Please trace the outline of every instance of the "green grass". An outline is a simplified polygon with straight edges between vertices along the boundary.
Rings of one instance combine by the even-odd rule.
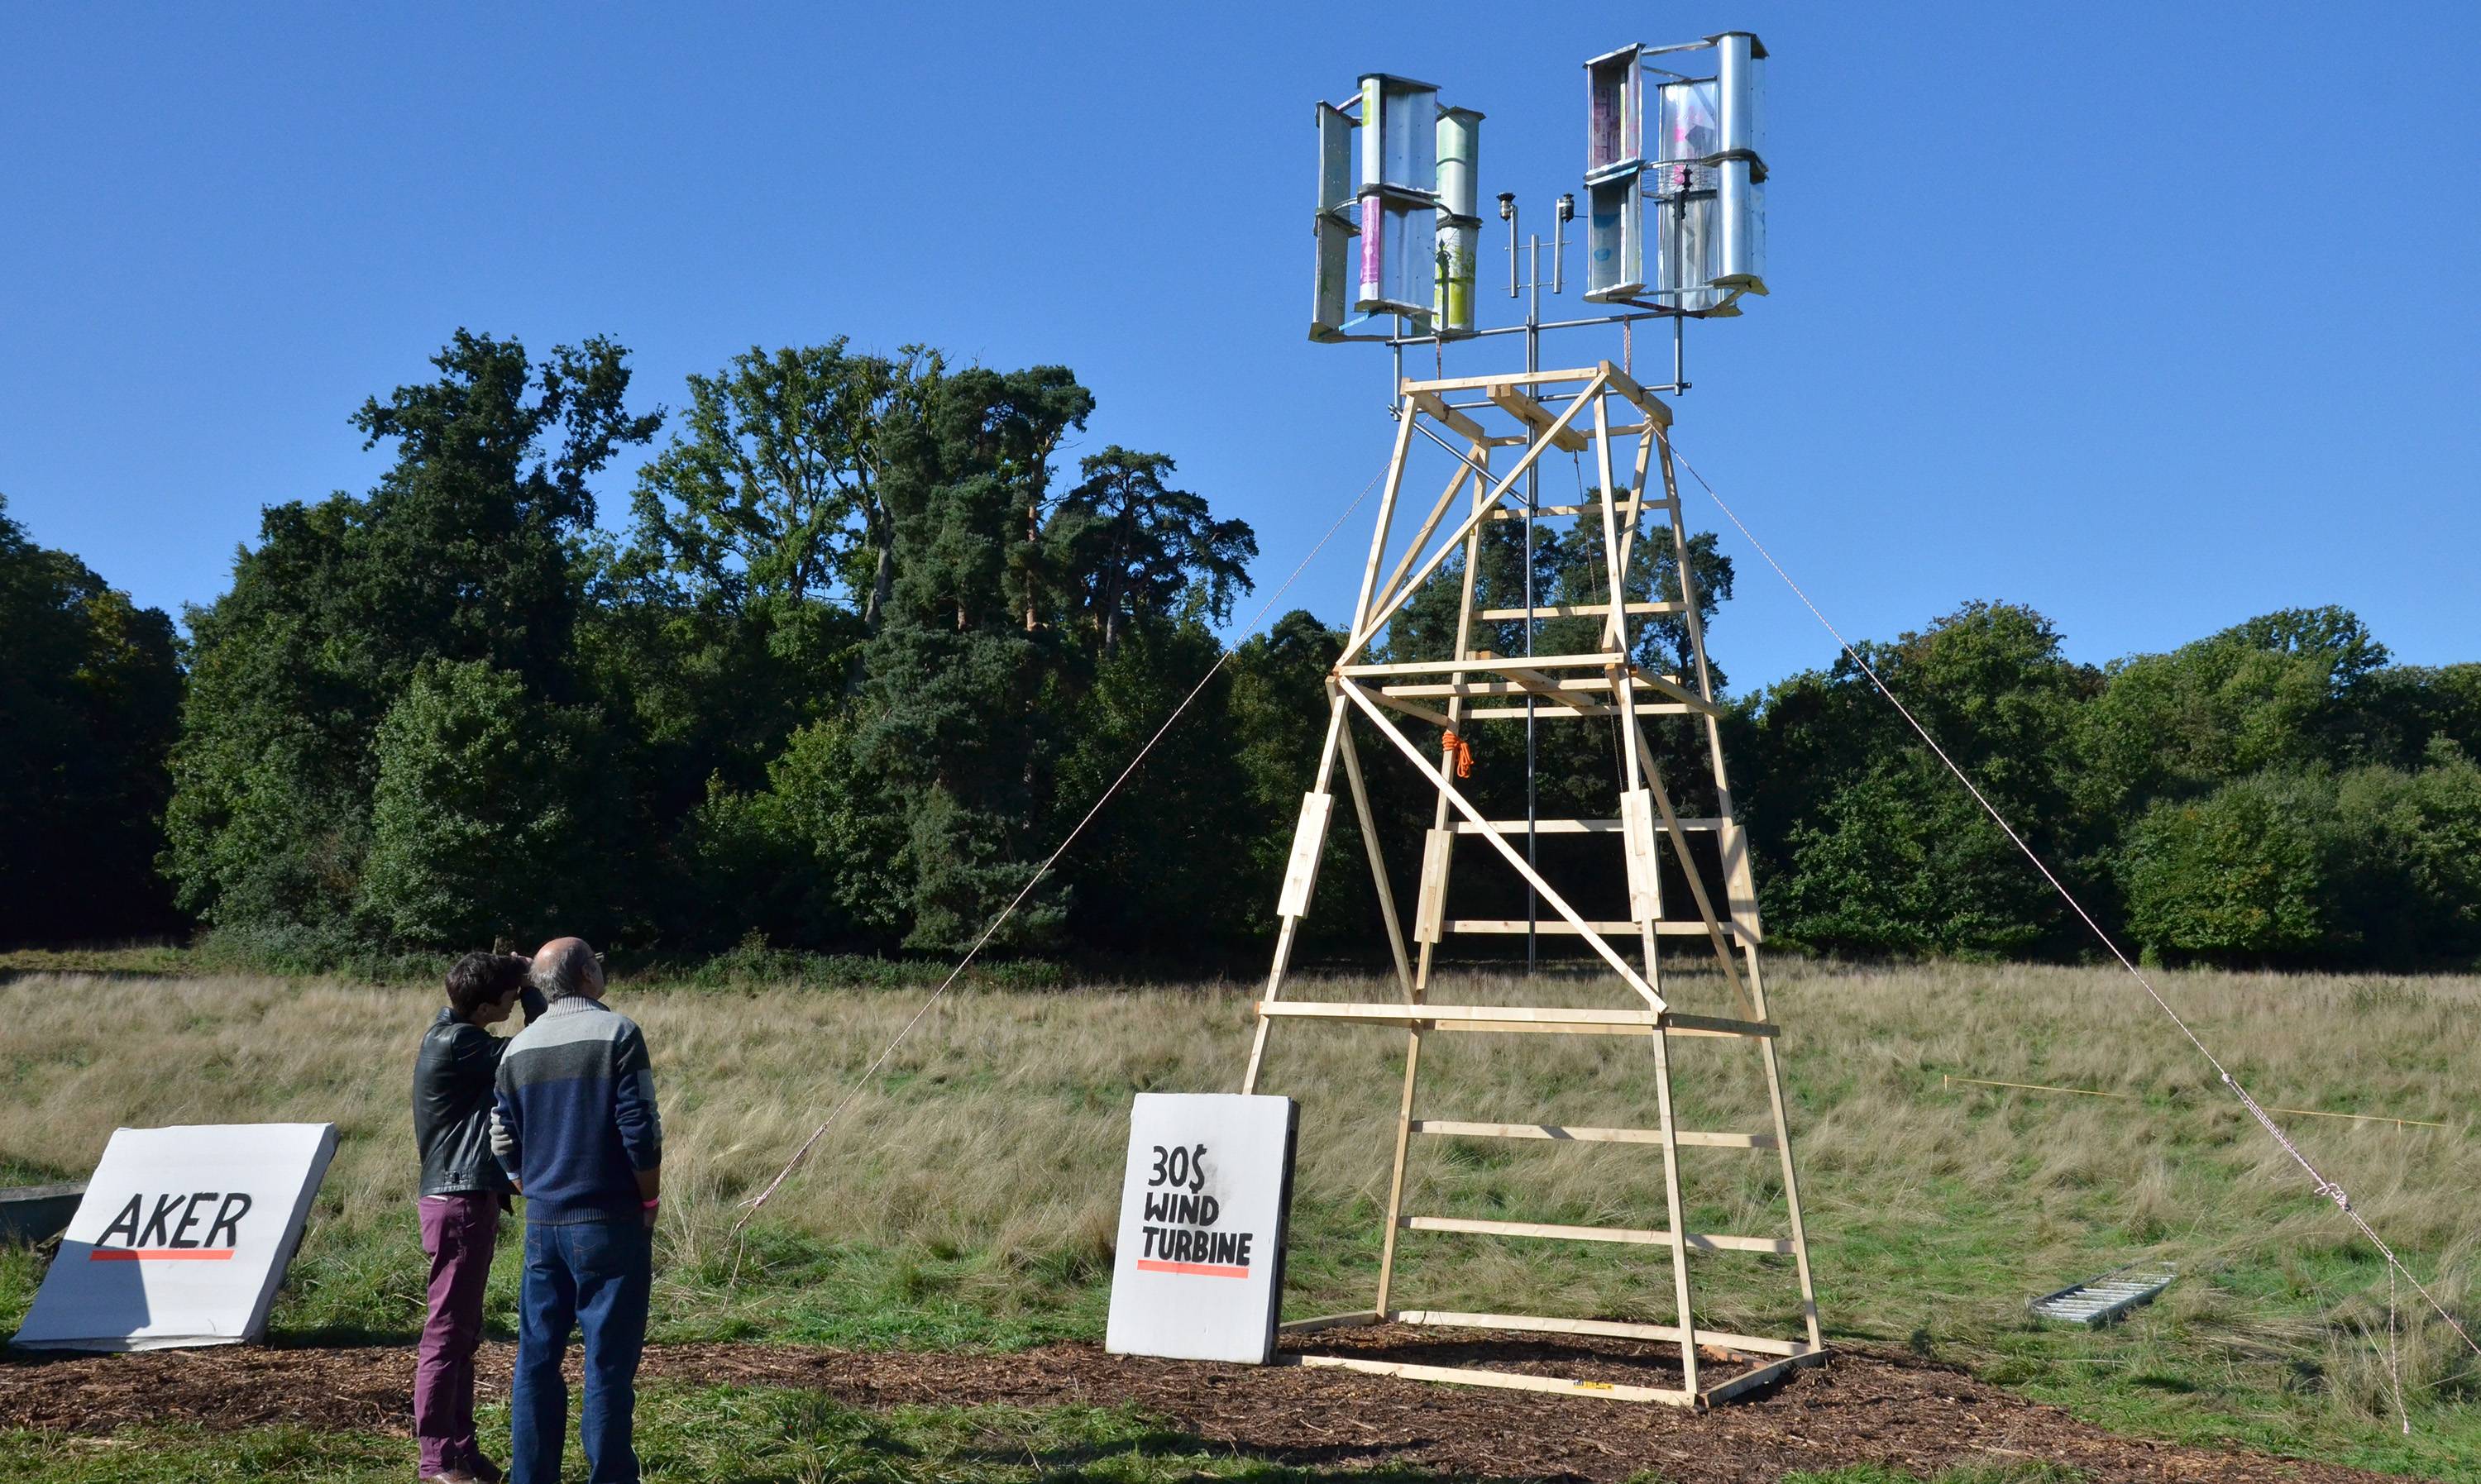
[[[2374,1340],[2386,1327],[2387,1272],[2123,981],[2103,972],[1954,967],[1850,972],[1779,966],[1774,995],[1821,1308],[1830,1339],[1913,1347],[2116,1431],[2177,1442],[2247,1446],[2425,1476],[2481,1481],[2481,1368],[2406,1289],[2401,1315],[2410,1436],[2400,1431]],[[671,1145],[653,1330],[657,1341],[746,1340],[868,1347],[1003,1349],[1101,1335],[1126,1101],[1135,1089],[1230,1089],[1247,1044],[1246,990],[1072,987],[1036,995],[967,988],[925,1024],[737,1248],[724,1234],[745,1201],[912,1012],[919,997],[806,981],[797,990],[636,979],[614,991],[650,1035]],[[345,1138],[273,1322],[277,1342],[409,1341],[422,1315],[403,1090],[427,990],[231,976],[144,983],[32,976],[0,986],[0,1165],[48,1176],[84,1168],[115,1124],[326,1117]],[[2481,1188],[2481,1090],[2469,1062],[2481,1035],[2481,980],[2164,974],[2164,988],[2268,1103],[2441,1120],[2442,1131],[2289,1119],[2293,1133],[2477,1332],[2472,1189]],[[1401,1036],[1287,1029],[1270,1057],[1267,1086],[1305,1103],[1288,1308],[1296,1315],[1366,1305],[1378,1251]],[[1665,1267],[1630,1249],[1425,1236],[1403,1248],[1400,1303],[1665,1319]],[[1424,1054],[1424,1110],[1438,1117],[1647,1124],[1644,1063],[1624,1045],[1527,1037],[1436,1037]],[[1614,1225],[1662,1209],[1649,1161],[1622,1146],[1525,1146],[1423,1140],[1413,1174],[1420,1211]],[[2026,1297],[2120,1263],[2170,1259],[2183,1273],[2161,1302],[2102,1332],[2034,1324]],[[1787,1262],[1722,1253],[1692,1259],[1706,1322],[1745,1332],[1790,1333]],[[1763,1232],[1779,1190],[1772,1161],[1715,1149],[1688,1157],[1692,1229]],[[1761,1128],[1721,1045],[1676,1052],[1684,1124],[1710,1129]],[[40,1277],[36,1257],[0,1250],[0,1333],[14,1326]],[[2130,1104],[1948,1085],[1945,1074],[2137,1091]],[[491,1330],[509,1333],[518,1265],[507,1240],[488,1295]],[[1493,979],[1450,986],[1438,999],[1519,993]],[[1385,995],[1386,985],[1338,984],[1325,998]],[[203,1461],[240,1440],[184,1442]]]

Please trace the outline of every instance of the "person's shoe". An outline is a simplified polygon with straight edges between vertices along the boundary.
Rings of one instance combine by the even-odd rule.
[[[476,1455],[467,1466],[467,1471],[482,1484],[505,1484],[506,1476],[501,1467],[486,1457]]]
[[[449,1470],[420,1476],[419,1484],[482,1484],[477,1475],[463,1470]]]

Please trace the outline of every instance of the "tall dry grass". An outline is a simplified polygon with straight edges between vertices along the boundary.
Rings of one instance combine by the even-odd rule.
[[[1791,965],[1771,985],[1822,1306],[1830,1333],[2007,1352],[2030,1295],[2119,1262],[2172,1258],[2190,1273],[2149,1321],[2186,1364],[2318,1376],[2323,1391],[2365,1411],[2389,1407],[2383,1270],[2123,975],[2073,969],[1949,966],[1873,970]],[[962,1312],[1061,1303],[1089,1325],[1107,1267],[1129,1096],[1139,1090],[1232,1090],[1250,1039],[1252,986],[954,994],[930,1014],[768,1209],[760,1229],[787,1240],[918,1254],[955,1269],[934,1298]],[[305,1253],[304,1322],[405,1325],[421,1304],[407,1207],[414,1170],[406,1103],[414,1044],[436,1002],[421,991],[244,977],[145,980],[36,975],[0,985],[0,1159],[83,1171],[116,1127],[253,1120],[331,1120],[344,1135]],[[2159,980],[2207,1041],[2266,1104],[2444,1122],[2443,1131],[2290,1117],[2298,1143],[2452,1305],[2466,1305],[2472,1245],[2481,980],[2181,974]],[[729,1311],[764,1333],[788,1298],[759,1265],[729,1289],[724,1228],[919,1004],[915,994],[824,990],[637,994],[624,981],[612,1001],[646,1028],[668,1132],[663,1307],[676,1329]],[[1400,1031],[1279,1026],[1264,1087],[1303,1101],[1293,1312],[1368,1303],[1400,1075]],[[1655,1119],[1646,1043],[1616,1038],[1439,1035],[1426,1047],[1421,1112],[1440,1118],[1649,1126]],[[1661,1226],[1658,1156],[1641,1147],[1417,1140],[1410,1210],[1591,1224]],[[1660,1253],[1408,1233],[1399,1304],[1665,1317],[1670,1285]],[[1783,1222],[1773,1156],[1716,1148],[1684,1153],[1692,1227],[1772,1235]],[[1737,1041],[1674,1043],[1683,1127],[1754,1132],[1767,1127],[1755,1052]],[[1791,1271],[1784,1260],[1716,1253],[1693,1259],[1706,1323],[1791,1334]],[[2407,1309],[2398,1341],[2405,1382],[2422,1396],[2456,1392],[2469,1371],[2451,1333]],[[1617,1002],[1607,986],[1449,975],[1433,999]],[[2139,1092],[2130,1103],[1946,1084],[1947,1075]],[[1305,998],[1391,998],[1384,980],[1299,981]],[[1687,975],[1667,986],[1683,1004],[1724,1009],[1720,981]]]

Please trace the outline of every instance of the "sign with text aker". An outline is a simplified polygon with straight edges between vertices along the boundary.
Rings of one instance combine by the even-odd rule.
[[[329,1124],[261,1124],[116,1131],[108,1144],[13,1343],[28,1348],[123,1350],[234,1342],[262,1336],[272,1299],[289,1263],[337,1141]]]
[[[1298,1108],[1288,1097],[1147,1093],[1135,1098],[1106,1345],[1113,1353],[1257,1364],[1271,1361],[1283,1284],[1283,1259]]]

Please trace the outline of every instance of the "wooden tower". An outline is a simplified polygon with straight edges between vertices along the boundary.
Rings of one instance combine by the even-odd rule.
[[[1417,1366],[1345,1355],[1299,1354],[1300,1362],[1453,1382],[1703,1407],[1758,1388],[1823,1354],[1775,1046],[1759,960],[1761,928],[1743,837],[1735,820],[1668,437],[1672,414],[1665,404],[1607,361],[1580,369],[1397,381],[1396,438],[1347,640],[1327,684],[1330,715],[1314,785],[1304,799],[1279,903],[1280,930],[1242,1086],[1256,1092],[1273,1027],[1345,1024],[1403,1027],[1407,1040],[1375,1301],[1370,1310],[1286,1324],[1293,1335],[1382,1322],[1646,1340],[1679,1346],[1681,1387],[1630,1386],[1469,1367]],[[1617,847],[1630,903],[1627,920],[1587,920],[1533,868],[1520,846],[1528,821],[1488,819],[1458,787],[1442,737],[1528,716],[1614,718],[1622,756],[1619,818],[1539,820],[1530,828]],[[1612,1242],[1668,1252],[1673,1324],[1526,1315],[1444,1312],[1398,1307],[1393,1289],[1399,1235],[1453,1232],[1496,1238]],[[1632,1144],[1659,1155],[1666,1219],[1617,1229],[1407,1214],[1406,1163],[1412,1138],[1424,1135]],[[1651,1130],[1464,1122],[1423,1116],[1420,1074],[1424,1036],[1442,1032],[1581,1034],[1643,1039],[1657,1122]],[[1592,652],[1506,658],[1476,649],[1475,624],[1526,618],[1528,612],[1476,608],[1476,571],[1484,522],[1527,516],[1517,493],[1526,474],[1551,449],[1581,456],[1599,477],[1599,498],[1530,513],[1599,522],[1607,603],[1532,608],[1530,618],[1600,617],[1602,638]],[[1526,932],[1528,922],[1447,918],[1448,887],[1460,840],[1515,872],[1550,912],[1539,930],[1579,937],[1615,977],[1608,1003],[1558,1007],[1432,1003],[1427,996],[1438,946],[1450,934]],[[1358,819],[1401,993],[1397,1002],[1319,1002],[1286,998],[1286,974],[1328,831],[1339,762]],[[1437,793],[1408,936],[1389,883],[1363,768],[1346,718],[1354,711]],[[1702,1329],[1692,1302],[1691,1253],[1789,1255],[1805,1330],[1788,1339]],[[1684,1230],[1683,1160],[1763,1158],[1779,1159],[1785,1211],[1776,1231],[1701,1235]],[[1772,1127],[1755,1132],[1698,1132],[1675,1126],[1672,1069],[1674,1052],[1716,1042],[1763,1080]],[[1427,583],[1458,581],[1446,563],[1461,548],[1461,608],[1453,654],[1371,664],[1371,642]],[[1681,818],[1659,772],[1648,726],[1687,725],[1711,762],[1715,816]],[[1674,937],[1715,961],[1739,1011],[1731,1017],[1683,1013],[1666,1002],[1659,944]],[[1381,581],[1416,433],[1457,453],[1457,469]],[[1637,620],[1674,613],[1684,626],[1693,675],[1655,674],[1632,660]],[[1639,538],[1672,542],[1681,587],[1677,599],[1630,590],[1631,557]],[[1711,835],[1722,902],[1690,854],[1692,834]],[[1690,900],[1667,902],[1658,853],[1668,850]]]

